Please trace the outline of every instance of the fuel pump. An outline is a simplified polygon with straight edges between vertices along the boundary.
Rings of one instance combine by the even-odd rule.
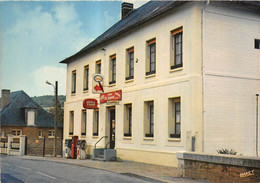
[[[77,147],[77,158],[80,159],[85,159],[86,157],[86,141],[84,140],[78,140]]]
[[[74,135],[76,136],[72,136],[72,140],[71,153],[71,157],[72,159],[76,159],[77,157],[77,146],[78,136]]]
[[[65,157],[68,158],[71,156],[71,146],[72,140],[70,139],[65,139]]]

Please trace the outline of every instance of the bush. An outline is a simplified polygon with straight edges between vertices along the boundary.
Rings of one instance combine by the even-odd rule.
[[[237,153],[238,152],[233,149],[229,150],[227,149],[223,149],[223,148],[219,150],[216,151],[220,154],[225,154],[236,155]]]

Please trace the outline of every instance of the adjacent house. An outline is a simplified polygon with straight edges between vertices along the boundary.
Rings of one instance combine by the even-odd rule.
[[[133,5],[128,3],[122,3],[122,19],[84,48],[73,55],[60,62],[67,65],[67,86],[64,116],[64,139],[70,139],[74,134],[87,141],[88,151],[91,155],[94,146],[116,149],[118,157],[124,160],[136,161],[171,166],[177,166],[176,152],[183,151],[193,151],[203,153],[216,153],[220,148],[234,149],[245,156],[259,156],[260,146],[259,123],[256,119],[257,113],[257,96],[260,92],[260,2],[238,1],[223,2],[219,1],[151,1],[137,9],[133,9]],[[101,73],[103,77],[103,86],[105,93],[101,95],[92,93],[93,82],[92,73]],[[82,103],[87,98],[97,99],[99,104],[97,109],[84,109]],[[110,97],[118,93],[118,98]],[[103,137],[100,143],[95,144]]]
[[[31,139],[35,138],[36,139],[45,137],[46,138],[54,138],[54,117],[46,111],[40,106],[35,102],[23,91],[10,92],[10,90],[2,90],[1,105],[1,126],[0,124],[1,132],[1,138],[5,138],[9,134],[13,134],[14,138],[20,135],[26,135],[27,138]],[[58,122],[57,125],[57,137],[62,139],[62,130],[63,132],[62,124]]]

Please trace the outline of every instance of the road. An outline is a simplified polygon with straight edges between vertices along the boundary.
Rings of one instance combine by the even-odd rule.
[[[12,156],[0,155],[1,167],[1,183],[84,183],[82,182],[89,183],[147,183],[147,181],[136,178],[101,170],[85,167],[54,162],[29,160],[18,158]]]

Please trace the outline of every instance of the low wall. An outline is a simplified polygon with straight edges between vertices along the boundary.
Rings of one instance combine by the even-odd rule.
[[[260,158],[247,157],[227,155],[213,155],[207,154],[189,153],[185,152],[183,153],[177,153],[178,162],[178,166],[182,169],[183,177],[195,179],[203,179],[212,182],[219,182],[223,183],[236,182],[246,182],[255,183],[253,182],[260,183]]]

